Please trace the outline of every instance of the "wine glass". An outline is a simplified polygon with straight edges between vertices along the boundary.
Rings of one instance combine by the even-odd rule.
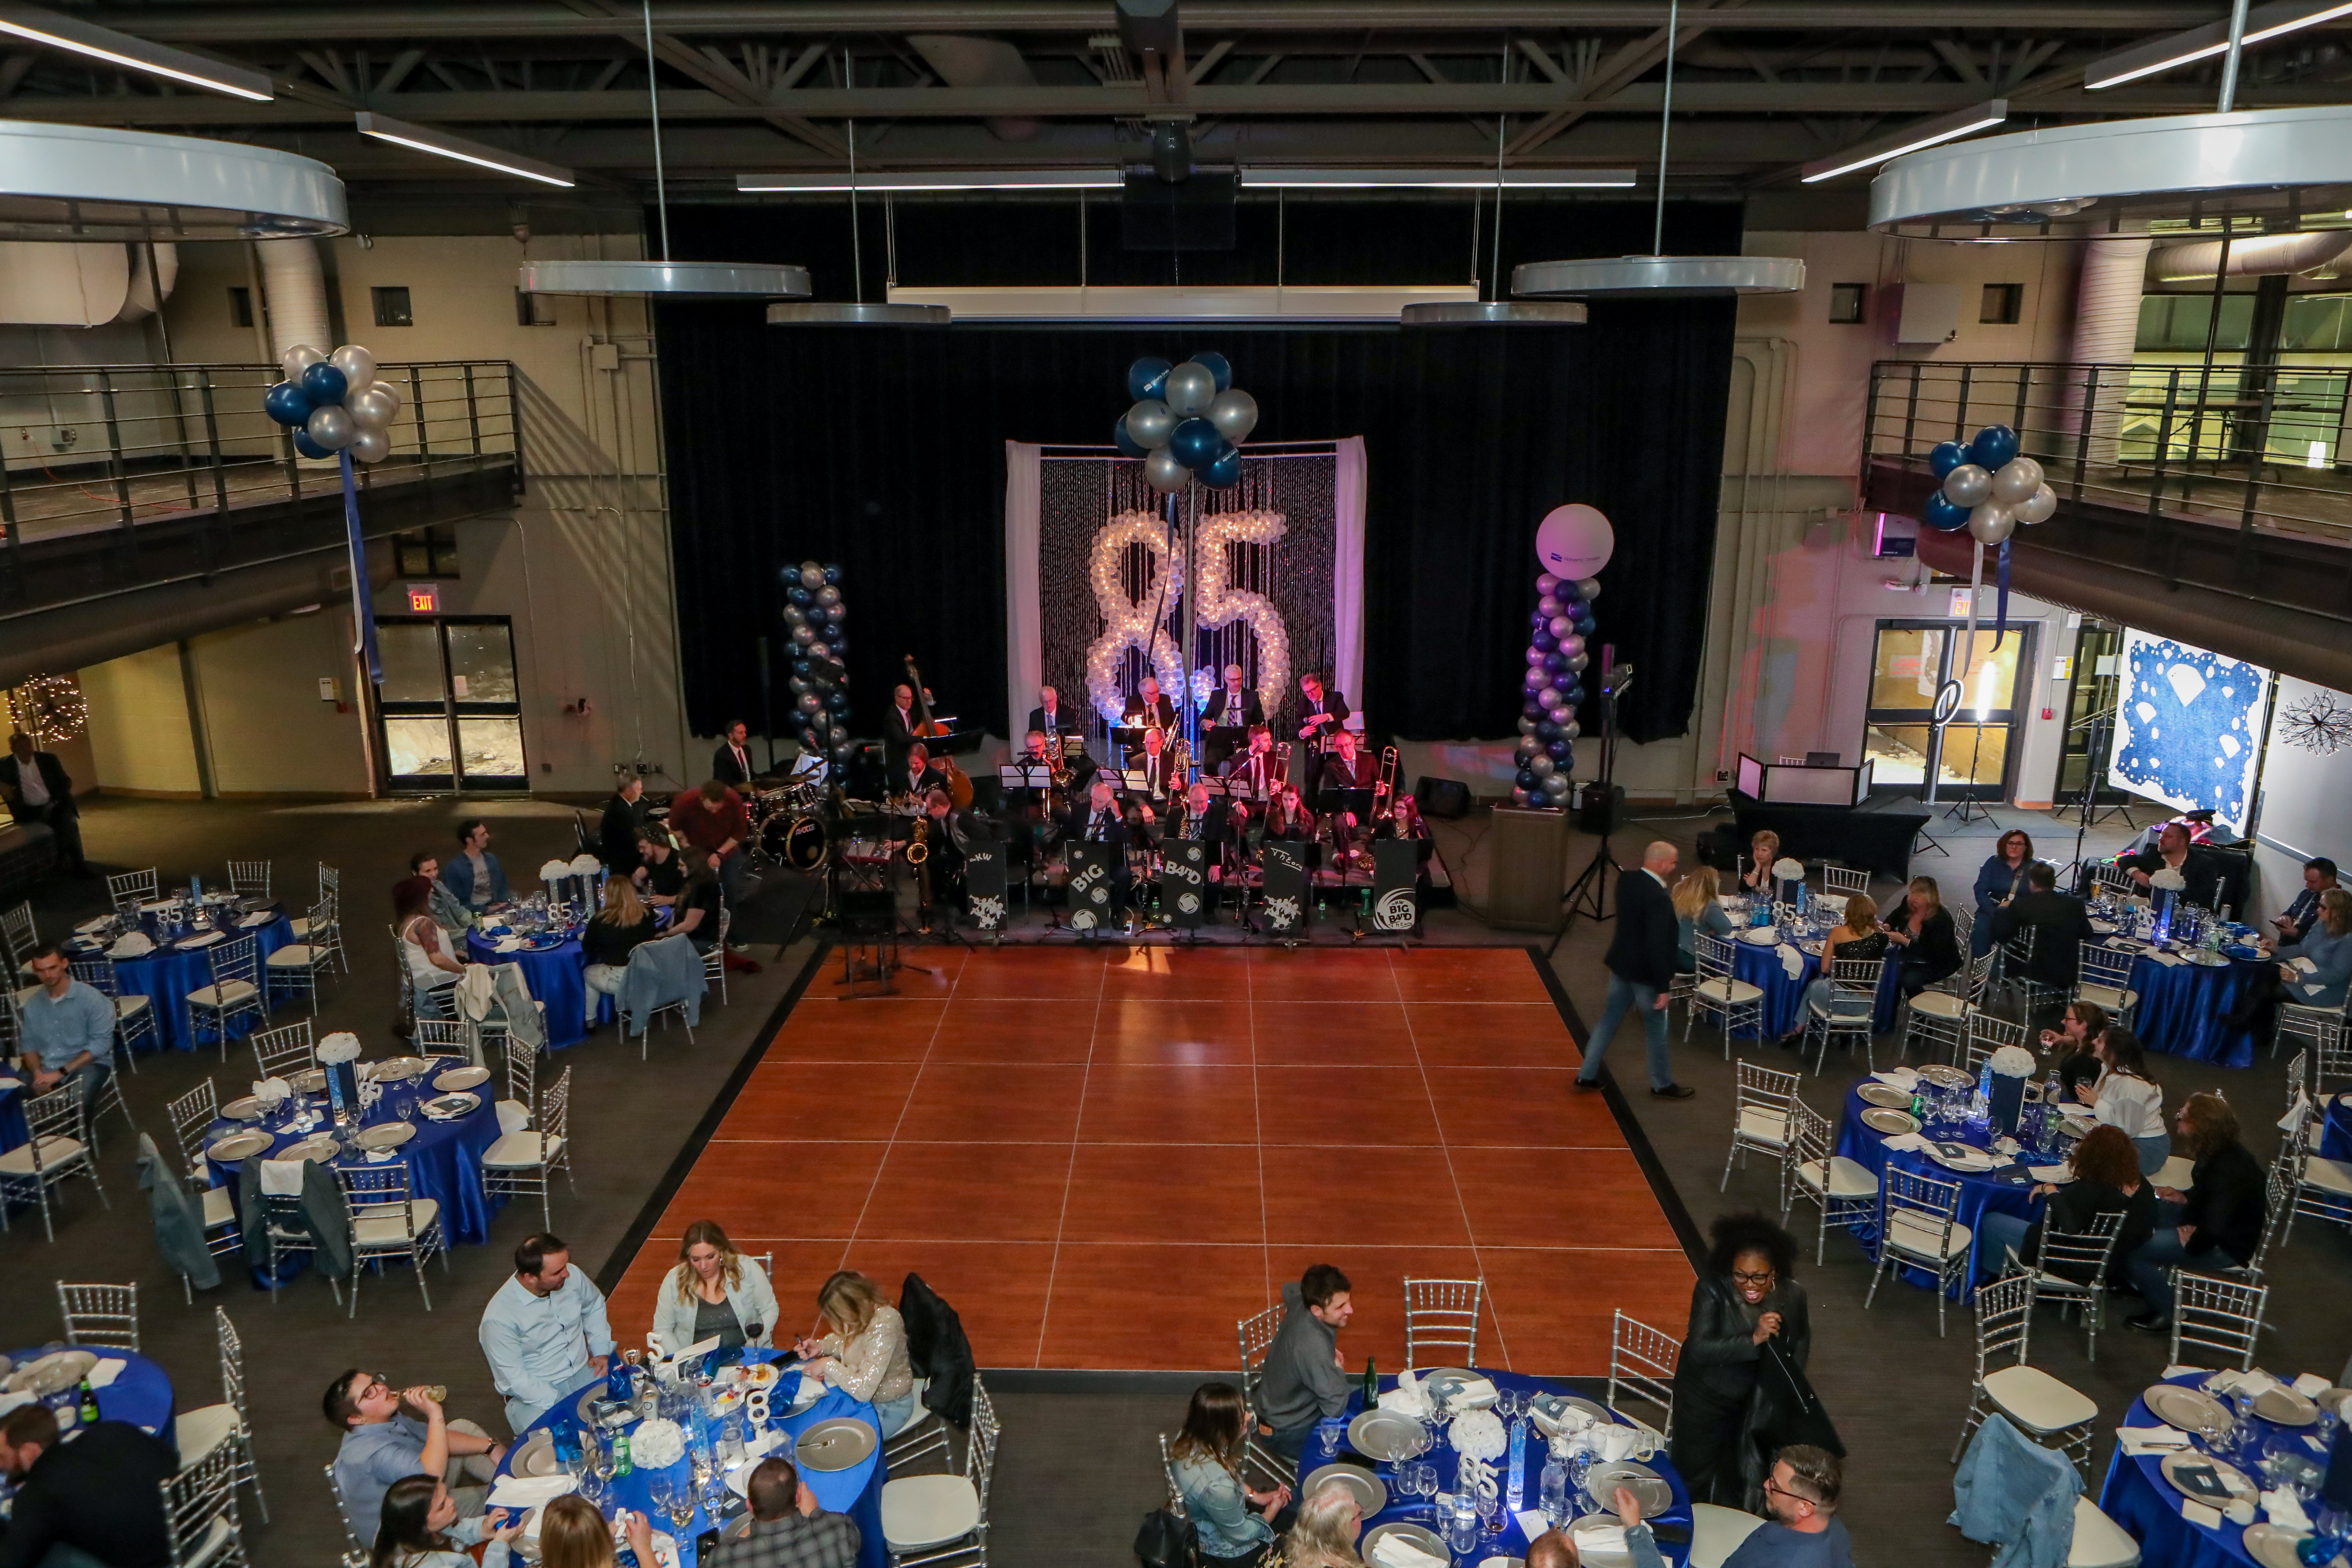
[[[600,1450],[600,1456],[578,1479],[579,1493],[602,1513],[612,1491],[611,1472],[608,1460],[603,1457]]]
[[[677,1491],[676,1482],[666,1470],[653,1475],[648,1483],[647,1491],[652,1509],[656,1514],[667,1513]]]
[[[688,1529],[696,1510],[697,1498],[695,1491],[689,1486],[674,1486],[665,1509],[672,1523],[672,1533],[675,1539],[681,1542],[686,1541]]]

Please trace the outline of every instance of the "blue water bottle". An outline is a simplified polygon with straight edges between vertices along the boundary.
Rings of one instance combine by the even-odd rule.
[[[1527,1441],[1527,1420],[1521,1418],[1512,1422],[1509,1430],[1508,1474],[1507,1493],[1508,1509],[1514,1517],[1522,1510],[1524,1504],[1524,1474]]]

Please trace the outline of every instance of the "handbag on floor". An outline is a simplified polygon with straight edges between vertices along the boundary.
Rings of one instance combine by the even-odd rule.
[[[1134,1543],[1135,1554],[1144,1568],[1194,1568],[1199,1560],[1197,1527],[1163,1507],[1147,1514]]]

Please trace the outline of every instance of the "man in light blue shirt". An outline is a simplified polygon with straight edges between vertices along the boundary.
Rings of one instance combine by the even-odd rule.
[[[32,1073],[34,1092],[46,1095],[70,1077],[82,1080],[84,1105],[94,1113],[98,1095],[111,1072],[116,1019],[115,1003],[89,984],[71,979],[68,960],[54,942],[37,949],[30,963],[37,986],[20,1001],[26,1067]]]
[[[494,1294],[480,1321],[479,1341],[499,1394],[505,1396],[511,1430],[519,1436],[565,1396],[605,1373],[615,1344],[607,1320],[605,1299],[590,1279],[571,1270],[568,1246],[557,1236],[543,1234],[527,1237],[515,1250],[516,1273]]]

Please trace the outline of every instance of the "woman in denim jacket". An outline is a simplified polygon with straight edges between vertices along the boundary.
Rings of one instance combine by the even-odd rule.
[[[1251,1565],[1258,1563],[1292,1514],[1290,1488],[1278,1485],[1267,1493],[1251,1490],[1241,1472],[1240,1449],[1248,1410],[1239,1389],[1227,1382],[1203,1383],[1192,1394],[1181,1433],[1171,1447],[1173,1479],[1198,1534],[1202,1563],[1209,1564]]]

